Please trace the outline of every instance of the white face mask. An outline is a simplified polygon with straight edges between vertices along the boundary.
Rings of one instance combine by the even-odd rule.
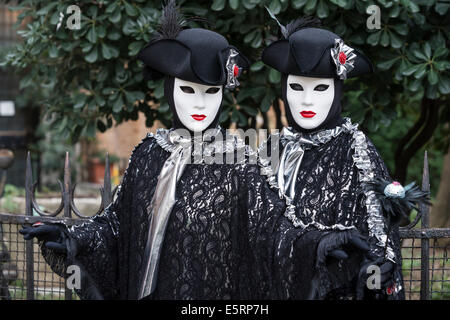
[[[325,121],[333,103],[335,90],[333,78],[316,78],[292,75],[288,75],[287,82],[287,87],[286,94],[291,113],[295,122],[302,128],[307,129],[313,129],[318,127]]]
[[[203,131],[212,123],[216,116],[221,104],[223,94],[222,90],[222,86],[210,86],[187,81],[176,78],[174,80],[174,93],[173,93],[175,108],[179,119],[186,128],[194,132],[199,132]]]

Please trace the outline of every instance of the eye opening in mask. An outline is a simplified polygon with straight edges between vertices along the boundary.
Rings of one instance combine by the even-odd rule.
[[[212,88],[208,88],[205,92],[209,94],[217,94],[215,93],[219,92],[220,88],[216,87],[210,87]]]
[[[304,90],[302,86],[298,83],[291,83],[289,84],[291,88],[292,89],[296,91],[302,91]]]
[[[180,89],[185,93],[191,94],[195,93],[195,91],[192,87],[188,86],[180,86]]]
[[[314,91],[326,91],[329,87],[329,85],[324,84],[321,84],[317,85],[314,89]]]

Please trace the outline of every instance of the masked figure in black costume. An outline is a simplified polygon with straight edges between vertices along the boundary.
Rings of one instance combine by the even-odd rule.
[[[284,26],[278,22],[283,37],[266,48],[262,56],[263,62],[282,73],[282,93],[289,126],[260,146],[259,162],[270,185],[285,199],[287,207],[277,226],[273,269],[274,285],[274,297],[284,299],[317,299],[376,298],[400,299],[404,297],[398,227],[387,221],[376,194],[364,187],[366,183],[378,178],[390,181],[386,167],[371,141],[350,120],[341,117],[341,99],[344,79],[372,72],[372,66],[365,56],[346,45],[338,35],[317,27],[321,24],[317,19],[303,18]],[[380,283],[367,288],[367,278],[373,271],[371,265],[379,268]],[[267,157],[277,140],[272,138],[278,138],[280,157],[277,165]]]
[[[159,129],[155,135],[150,134],[134,149],[115,201],[99,216],[81,225],[68,228],[61,225],[47,225],[27,228],[22,231],[26,239],[38,237],[45,258],[55,272],[64,277],[67,265],[75,264],[81,267],[83,279],[78,295],[85,299],[241,299],[262,298],[266,294],[269,281],[260,259],[267,259],[264,231],[264,223],[271,223],[263,216],[270,211],[262,201],[268,188],[264,178],[260,177],[258,164],[248,165],[244,156],[240,161],[236,155],[249,153],[242,140],[235,137],[224,140],[224,131],[218,125],[223,89],[236,87],[239,73],[248,67],[247,59],[221,35],[205,29],[184,29],[173,0],[164,8],[160,32],[139,54],[139,58],[145,63],[145,77],[154,79],[165,76],[165,93],[174,117],[172,130]],[[223,162],[207,164],[207,155],[214,155]],[[231,164],[224,159],[230,154],[235,157]]]

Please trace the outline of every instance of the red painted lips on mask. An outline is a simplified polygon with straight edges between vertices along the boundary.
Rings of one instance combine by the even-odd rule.
[[[192,114],[191,116],[194,120],[199,121],[201,121],[205,119],[206,117],[206,115],[202,114]]]
[[[311,111],[303,111],[299,113],[305,118],[311,118],[315,116],[316,114],[315,112]]]

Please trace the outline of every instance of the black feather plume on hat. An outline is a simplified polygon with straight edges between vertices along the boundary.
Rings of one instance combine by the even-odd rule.
[[[421,204],[431,205],[429,192],[424,192],[413,182],[404,187],[405,191],[405,197],[390,197],[385,194],[385,189],[391,182],[378,178],[373,181],[366,183],[365,188],[366,191],[373,191],[380,203],[383,210],[383,214],[394,223],[399,223],[401,218],[403,217],[409,220],[409,216],[412,209],[419,211],[418,205]]]
[[[305,16],[292,21],[285,26],[281,24],[274,14],[266,7],[266,9],[271,17],[271,18],[275,20],[279,26],[281,31],[281,33],[284,39],[288,39],[290,35],[299,30],[304,29],[302,28],[316,27],[320,27],[322,24],[320,19],[310,16]]]
[[[180,12],[180,9],[175,0],[169,0],[165,5],[162,10],[162,14],[159,27],[152,40],[171,39],[175,39],[186,24],[186,20]]]

